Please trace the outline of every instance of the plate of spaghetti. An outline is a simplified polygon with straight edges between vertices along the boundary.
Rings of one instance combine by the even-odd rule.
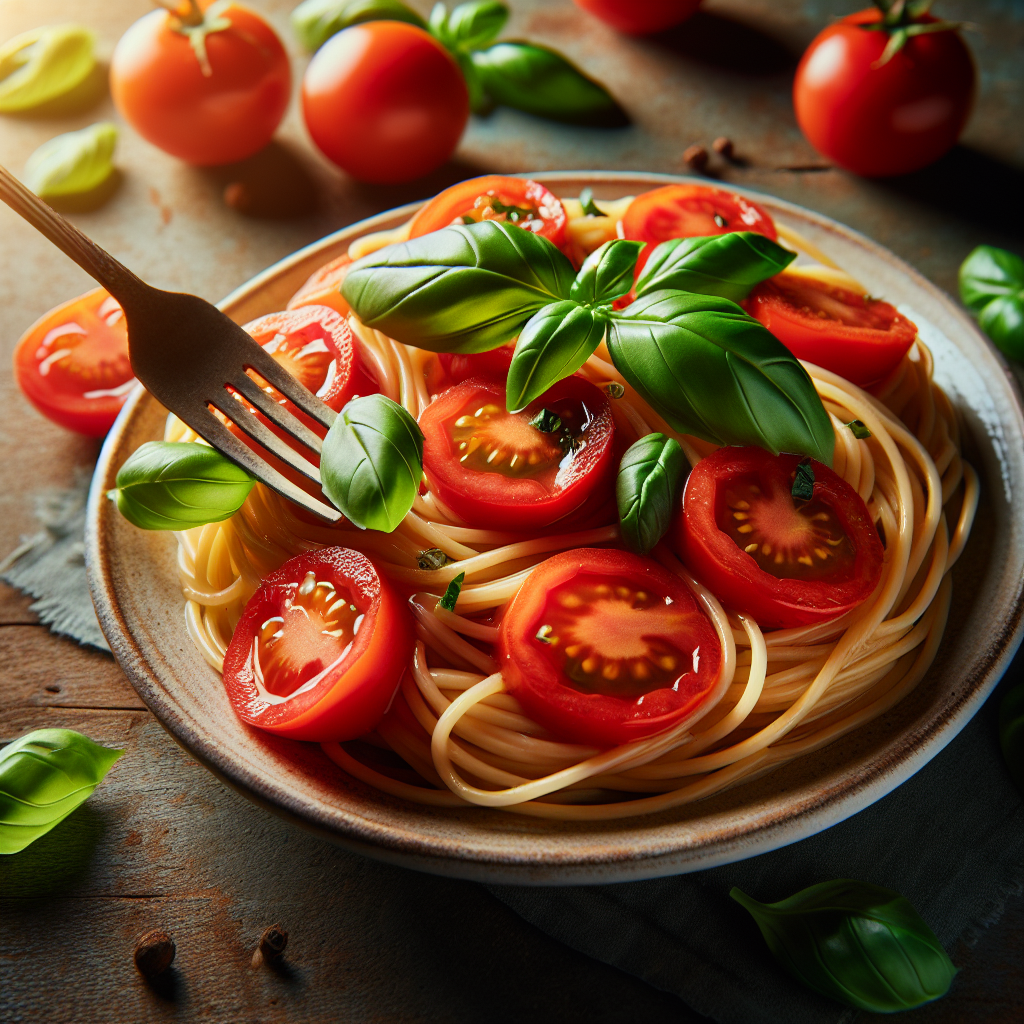
[[[318,458],[278,460],[280,488],[255,484],[141,390],[130,398],[103,448],[90,500],[86,550],[94,601],[112,650],[140,695],[177,740],[223,780],[259,803],[338,843],[409,867],[479,880],[547,884],[617,881],[702,869],[768,851],[829,827],[879,799],[933,758],[981,706],[1020,643],[1024,552],[1024,426],[1019,395],[994,350],[954,302],[887,251],[834,221],[773,198],[663,175],[576,173],[483,177],[337,232],[273,266],[225,299],[221,306],[337,414],[327,425],[303,421],[320,441]],[[232,393],[217,414],[244,441],[249,400]],[[288,500],[294,486],[323,502],[319,517]]]

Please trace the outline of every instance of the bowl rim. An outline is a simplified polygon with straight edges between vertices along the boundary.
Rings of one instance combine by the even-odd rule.
[[[387,826],[335,805],[329,815],[309,801],[304,805],[243,766],[208,740],[161,684],[155,668],[148,663],[119,605],[104,523],[112,513],[105,495],[113,480],[117,446],[139,408],[151,398],[140,386],[129,398],[104,443],[93,478],[86,515],[86,560],[92,597],[102,629],[115,656],[137,692],[174,740],[230,787],[273,812],[333,842],[381,860],[429,872],[490,882],[525,884],[590,884],[656,877],[719,866],[772,850],[808,837],[861,811],[915,774],[960,732],[997,684],[1024,637],[1024,579],[1016,591],[1008,621],[999,624],[984,655],[963,682],[959,699],[926,719],[910,747],[893,752],[886,746],[849,783],[813,800],[792,801],[782,810],[721,831],[710,843],[648,843],[642,850],[627,846],[564,851],[558,855],[454,842]],[[1007,394],[1020,436],[1024,437],[1024,399],[1002,355],[946,293],[878,243],[830,218],[781,199],[729,183],[725,187],[855,243],[930,294],[996,360],[1007,383]],[[313,259],[328,260],[325,252],[350,239],[400,223],[422,205],[423,200],[383,212],[340,229],[284,257],[237,288],[216,305],[224,309],[238,305],[278,277]],[[651,188],[663,184],[708,184],[706,179],[644,172],[552,171],[520,175],[552,185],[568,180],[596,185]]]

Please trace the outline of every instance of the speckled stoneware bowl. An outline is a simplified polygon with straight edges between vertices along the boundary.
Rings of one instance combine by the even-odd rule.
[[[774,217],[801,232],[876,294],[884,295],[914,320],[935,355],[937,377],[963,412],[969,432],[969,455],[984,481],[978,519],[965,554],[956,566],[952,614],[934,667],[912,695],[887,714],[829,747],[757,781],[675,811],[620,821],[579,824],[550,822],[482,809],[446,810],[426,808],[387,796],[347,776],[314,745],[279,739],[242,724],[233,714],[218,675],[205,663],[186,634],[173,535],[136,530],[103,498],[119,467],[140,443],[161,437],[166,411],[141,390],[130,399],[106,441],[95,475],[88,517],[87,552],[94,603],[113,652],[143,700],[177,741],[224,781],[253,800],[326,838],[371,856],[422,870],[484,881],[538,884],[601,883],[681,873],[739,860],[799,840],[855,814],[899,785],[936,755],[972,717],[1004,671],[1021,639],[1024,568],[1024,424],[1020,397],[997,353],[954,302],[891,253],[832,220],[766,196],[755,196]],[[344,229],[279,262],[230,295],[220,306],[239,323],[279,309],[314,269],[342,252],[360,235],[400,224],[416,207],[409,206]],[[601,200],[637,193],[678,179],[650,174],[573,173],[535,175],[557,194],[575,196],[588,184]]]

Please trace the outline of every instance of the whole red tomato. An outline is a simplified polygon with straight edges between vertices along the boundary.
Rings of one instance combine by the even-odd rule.
[[[302,88],[303,115],[313,141],[329,159],[359,180],[376,183],[398,183],[418,178],[442,164],[456,148],[469,116],[469,96],[463,76],[451,55],[424,30],[403,22],[375,21],[356,25],[334,35],[314,56],[305,73]]]
[[[882,20],[882,13],[875,8],[852,14],[821,32],[807,49],[795,74],[794,105],[798,123],[807,138],[820,153],[852,172],[866,176],[887,176],[908,173],[930,164],[955,144],[965,125],[973,102],[976,78],[972,56],[955,28],[908,36],[899,50],[883,61],[887,45],[898,28],[891,31],[865,28]],[[908,26],[936,24],[935,19],[923,14]]]
[[[680,23],[691,16],[700,4],[701,0],[573,0],[577,5],[623,33],[640,35],[659,31]]]
[[[110,63],[111,94],[121,115],[148,141],[172,155],[195,165],[218,165],[239,161],[259,151],[269,142],[287,107],[291,85],[290,63],[280,40],[270,25],[257,14],[237,4],[219,5],[207,11],[208,4],[191,1],[189,13],[179,16],[156,9],[135,22],[119,40]]]

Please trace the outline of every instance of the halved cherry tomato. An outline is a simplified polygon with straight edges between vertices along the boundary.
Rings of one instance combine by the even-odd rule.
[[[345,254],[329,262],[315,271],[289,300],[286,307],[289,310],[311,305],[328,306],[347,318],[352,309],[341,294],[341,286],[353,260]]]
[[[498,642],[499,665],[508,688],[532,717],[562,739],[608,747],[649,736],[679,724],[710,704],[719,681],[722,653],[717,632],[683,580],[655,561],[615,549],[576,549],[553,556],[533,571],[511,603],[501,623]]]
[[[246,606],[224,657],[223,681],[234,710],[243,721],[282,736],[318,742],[349,740],[369,732],[383,716],[409,663],[414,641],[411,617],[405,602],[396,594],[367,557],[354,550],[337,547],[297,555],[265,579]]]
[[[89,436],[101,437],[107,433],[136,382],[128,357],[127,332],[121,307],[105,289],[98,288],[54,308],[33,324],[20,339],[14,354],[14,367],[17,381],[23,393],[43,415],[62,426]]]
[[[785,272],[757,285],[743,305],[796,356],[836,373],[862,387],[868,387],[885,377],[902,359],[918,335],[916,326],[888,303],[812,277]]]
[[[410,237],[414,238],[454,224],[492,220],[512,223],[545,237],[560,247],[565,243],[567,218],[561,202],[544,186],[528,179],[495,175],[488,175],[462,182],[443,191],[423,207],[415,216],[410,227]]]
[[[442,393],[422,412],[419,423],[424,434],[423,469],[430,486],[442,503],[472,526],[506,529],[531,529],[552,524],[576,510],[610,480],[613,463],[614,424],[607,397],[591,383],[576,375],[562,380],[519,414],[505,411],[505,382],[476,377]],[[530,422],[546,409],[553,429],[544,433]]]
[[[628,207],[622,221],[622,234],[624,238],[647,242],[638,259],[636,273],[639,274],[654,248],[661,242],[676,238],[717,235],[735,231],[755,231],[775,241],[777,234],[772,218],[761,206],[738,194],[714,187],[678,184],[666,186],[641,194]]]
[[[484,377],[502,381],[506,380],[514,353],[515,346],[513,342],[484,352],[468,354],[438,353],[438,359],[450,384],[458,384],[472,377]]]
[[[764,627],[799,626],[832,619],[857,606],[872,594],[880,579],[885,554],[877,531],[860,495],[828,467],[813,461],[814,482],[811,500],[794,500],[791,492],[799,455],[774,456],[762,449],[724,447],[698,462],[686,483],[678,537],[679,548],[688,567],[729,608],[752,616]]]

